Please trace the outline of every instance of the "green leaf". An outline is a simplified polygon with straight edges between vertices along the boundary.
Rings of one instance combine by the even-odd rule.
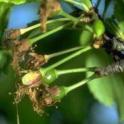
[[[1,37],[2,38],[5,27],[6,29],[7,24],[7,20],[9,11],[12,6],[12,4],[0,3],[0,25],[1,23],[0,27],[0,42],[2,40]]]
[[[109,18],[111,19],[107,19],[105,23],[107,25],[105,26],[110,28],[107,28],[106,28],[108,32],[109,32],[114,35],[119,39],[122,41],[124,41],[124,21],[119,21],[118,19],[118,21],[113,18]]]
[[[115,3],[114,16],[119,20],[124,20],[124,16],[123,12],[124,8],[124,1],[122,0],[116,0]]]
[[[118,107],[118,110],[120,115],[120,119],[123,120],[124,120],[124,100],[123,98],[124,94],[124,90],[123,73],[122,75],[120,74],[115,74],[113,75],[109,75],[109,76],[96,79],[95,79],[88,83],[88,86],[90,90],[96,99],[100,102],[106,105],[113,105],[111,104],[116,103]],[[93,50],[91,51],[87,54],[86,61],[86,66],[90,67],[95,66],[102,66],[102,67],[111,63],[111,59],[104,51],[100,50],[100,51]],[[89,74],[90,73],[87,73],[87,77]]]
[[[111,81],[112,85],[113,92],[114,98],[118,108],[119,116],[121,121],[124,121],[124,98],[123,100],[124,94],[124,76],[123,78],[124,73],[120,74],[117,74],[113,76],[113,80]]]
[[[22,4],[28,2],[36,2],[41,0],[0,0],[0,2],[6,3],[9,4],[7,3],[16,4]]]
[[[113,102],[114,101],[113,96],[111,85],[111,78],[109,77],[106,77],[102,78],[96,79],[88,83],[88,86],[91,92],[93,93],[94,97],[102,103],[104,103],[106,105],[111,105]],[[110,63],[108,56],[106,55],[104,51],[100,50],[100,51],[93,50],[89,52],[86,56],[87,56],[86,59],[86,67],[100,66],[104,66]],[[91,73],[87,73],[87,77],[89,74]]]
[[[77,0],[85,4],[88,8],[92,8],[92,4],[90,0]]]
[[[8,3],[19,4],[23,3],[27,0],[0,0],[0,2]]]
[[[73,5],[87,12],[92,8],[92,5],[90,0],[65,0],[63,1],[68,2]]]

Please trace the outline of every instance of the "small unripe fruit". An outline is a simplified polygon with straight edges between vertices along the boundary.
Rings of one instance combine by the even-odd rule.
[[[67,94],[66,89],[66,88],[62,86],[58,88],[58,92],[54,95],[54,99],[59,101],[60,100]]]
[[[87,30],[85,30],[81,32],[80,36],[80,40],[79,41],[80,45],[85,46],[91,45],[91,42],[93,37],[93,33]]]
[[[98,20],[96,20],[93,24],[93,28],[95,35],[96,38],[100,38],[104,33],[105,31],[105,27],[103,23],[99,18]]]
[[[49,84],[56,80],[58,76],[56,70],[53,69],[48,71],[43,75],[43,80],[46,81],[44,82]]]
[[[48,94],[50,95],[48,95],[45,97],[44,97],[43,101],[45,105],[52,105],[56,103],[56,102],[60,102],[62,98],[66,95],[66,88],[62,86],[61,87],[57,86],[54,86],[48,89]]]
[[[41,76],[40,72],[32,72],[34,71],[30,72],[26,74],[22,77],[22,81],[23,85],[30,86],[32,87],[39,86],[41,82]]]

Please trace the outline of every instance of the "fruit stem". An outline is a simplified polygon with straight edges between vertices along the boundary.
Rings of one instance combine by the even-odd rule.
[[[20,29],[21,35],[22,35],[36,28],[40,27],[41,24],[39,23],[37,24],[36,24],[32,26],[25,28]],[[57,19],[49,20],[48,19],[47,24],[55,23],[61,21],[69,21],[71,19],[67,18],[59,18]]]
[[[47,69],[46,67],[44,71],[47,72],[49,70],[53,69],[62,64],[76,57],[77,56],[81,55],[83,53],[88,51],[92,49],[92,47],[90,46],[86,46],[88,47],[82,48],[82,49],[75,52],[61,60],[57,62],[50,66],[47,67]]]
[[[96,67],[89,67],[87,68],[78,68],[74,69],[60,70],[56,70],[57,74],[59,75],[68,74],[77,73],[84,72],[88,72],[89,71],[94,72],[95,68]]]
[[[65,50],[59,52],[51,53],[53,54],[46,55],[47,59],[48,60],[52,58],[57,57],[61,55],[67,54],[68,53],[73,52],[82,48],[83,47],[79,46],[77,47],[76,47]]]
[[[82,86],[83,85],[96,78],[96,74],[92,74],[92,75],[85,79],[77,83],[70,86],[66,87],[66,94],[73,90],[75,90],[77,88]]]
[[[75,24],[77,24],[78,20],[79,21],[76,17],[72,16],[64,11],[62,10],[61,9],[60,15],[61,15],[69,19]]]
[[[44,33],[34,38],[28,40],[28,41],[31,45],[42,39],[46,37],[59,31],[72,24],[73,23],[68,22],[70,23],[67,23],[58,27],[54,29]]]

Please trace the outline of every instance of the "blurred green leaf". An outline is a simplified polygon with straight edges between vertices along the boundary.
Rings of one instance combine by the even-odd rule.
[[[10,4],[9,2],[8,4],[0,2],[0,42],[2,37],[5,27],[6,29],[7,24],[7,20],[9,11],[12,6],[11,2]]]
[[[11,3],[18,4],[23,3],[27,0],[0,0],[0,2]]]
[[[88,84],[88,86],[90,90],[96,99],[102,103],[106,105],[112,105],[113,103],[117,103],[119,112],[120,114],[120,119],[123,120],[124,120],[124,98],[123,100],[124,93],[124,89],[123,76],[120,74],[113,74],[115,75],[110,75],[106,77],[104,77],[90,81]],[[90,51],[87,55],[86,60],[86,66],[90,67],[95,66],[102,66],[102,67],[111,63],[111,59],[105,52],[101,50],[100,51],[92,50],[94,51]],[[87,77],[89,74],[90,73],[87,73]]]
[[[124,21],[119,21],[118,19],[118,21],[113,18],[110,18],[105,21],[106,27],[110,27],[108,28],[106,28],[108,32],[109,32],[114,35],[119,39],[122,41],[124,41]]]
[[[96,99],[98,99],[98,100],[106,105],[111,105],[113,103],[114,99],[113,100],[113,95],[111,87],[111,77],[106,77],[102,78],[96,79],[88,83],[89,88],[91,92],[92,92]],[[86,61],[86,65],[87,67],[100,66],[104,66],[109,64],[110,63],[109,58],[105,52],[101,50],[99,51],[93,50],[87,53]],[[87,73],[87,77],[89,74],[90,73]]]
[[[28,2],[36,2],[41,0],[0,0],[0,2],[3,2],[9,4],[7,3],[11,4],[9,3],[14,4],[20,4]]]
[[[117,19],[121,21],[122,20],[124,20],[124,14],[122,14],[124,9],[124,1],[122,0],[116,0],[115,3],[114,15]]]
[[[91,0],[78,0],[81,2],[85,4],[88,8],[92,8],[92,5]]]

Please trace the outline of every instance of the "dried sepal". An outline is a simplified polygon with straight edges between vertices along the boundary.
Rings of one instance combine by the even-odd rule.
[[[16,92],[15,102],[17,103],[21,102],[21,101],[24,96],[28,96],[31,102],[32,102],[33,110],[39,114],[40,115],[42,115],[43,114],[46,107],[52,106],[56,104],[58,101],[59,103],[61,99],[61,97],[62,99],[65,94],[63,96],[63,90],[57,86],[50,87],[40,84],[42,85],[40,85],[36,87],[24,86],[24,85],[20,87],[19,88]]]
[[[80,22],[87,23],[92,23],[93,22],[95,18],[94,19],[95,12],[93,8],[91,9],[89,9],[91,10],[87,12],[82,14],[80,17]]]
[[[6,39],[9,40],[15,40],[19,37],[21,32],[20,31],[19,29],[8,29],[10,30],[6,30],[4,36],[5,41]]]
[[[93,47],[97,49],[101,48],[104,44],[105,42],[102,37],[100,38],[96,38],[93,43]]]
[[[48,18],[52,16],[56,13],[58,13],[61,9],[61,8],[60,4],[58,0],[42,0],[40,10],[40,15],[41,29],[42,31],[46,31],[46,23]]]
[[[35,51],[30,52],[32,51],[29,52],[24,55],[23,54],[23,58],[20,62],[21,67],[27,70],[30,70],[28,69],[33,70],[37,70],[48,61],[46,60],[45,55],[40,54],[33,52]]]
[[[15,96],[14,103],[19,104],[17,103],[21,102],[22,98],[28,93],[28,88],[23,85],[18,85],[17,91],[15,92]]]
[[[19,74],[21,70],[19,63],[20,63],[21,59],[23,59],[23,55],[25,55],[29,50],[30,52],[31,47],[27,40],[21,41],[16,41],[16,40],[12,42],[11,47],[12,52],[13,56],[13,59],[11,64],[14,70],[15,70],[17,74]]]

